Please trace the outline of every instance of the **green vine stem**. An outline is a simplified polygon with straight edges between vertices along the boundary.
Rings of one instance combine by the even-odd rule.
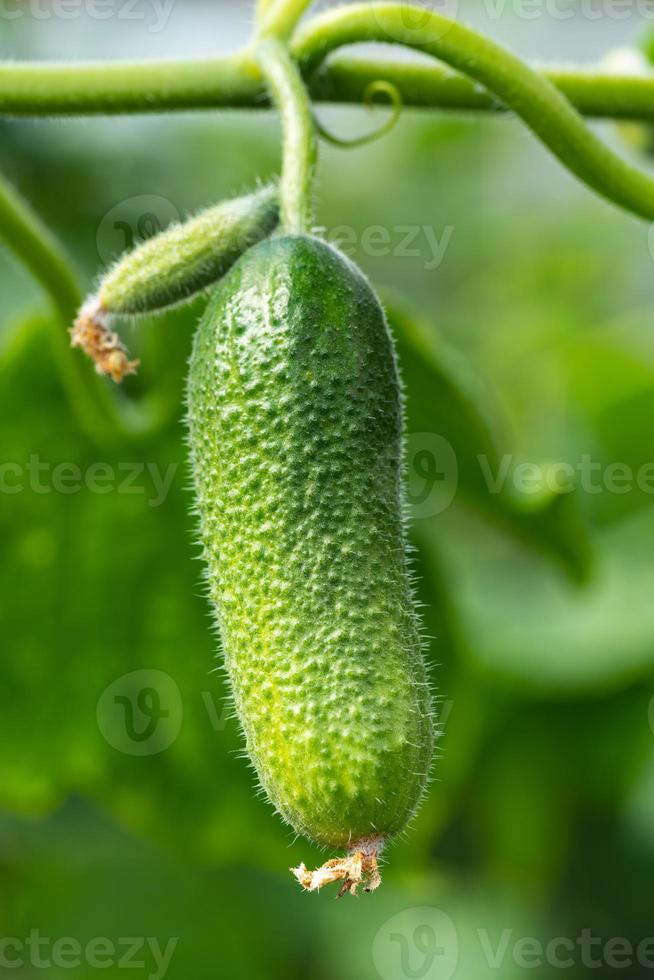
[[[250,50],[215,59],[81,63],[76,64],[13,62],[0,64],[0,116],[87,115],[178,110],[216,106],[251,107],[260,103],[264,88],[260,70]]]
[[[259,109],[266,104],[265,83],[251,50],[221,58],[190,61],[101,62],[73,64],[21,62],[0,63],[0,117],[79,116],[167,112],[211,108]],[[471,111],[501,111],[505,108],[498,99],[466,76],[437,64],[396,62],[383,58],[360,58],[342,55],[334,57],[310,79],[309,90],[314,101],[360,104],[367,86],[382,79],[396,86],[406,107]],[[581,113],[596,118],[654,121],[654,74],[639,76],[621,75],[585,68],[544,68],[538,73],[551,82]]]
[[[258,16],[259,28],[259,36],[264,37],[273,37],[279,40],[288,40],[292,34],[297,24],[313,0],[259,0]]]
[[[16,254],[26,265],[48,293],[62,319],[67,320],[75,311],[80,299],[80,293],[68,257],[49,229],[9,182],[0,175],[0,226],[2,233]]]
[[[331,58],[308,81],[313,101],[360,104],[366,89],[375,80],[382,79],[393,85],[400,93],[405,107],[481,112],[505,112],[507,107],[486,89],[465,75],[437,63],[396,61],[385,58],[361,58],[342,54]],[[654,73],[640,76],[619,76],[588,68],[553,68],[539,68],[539,73],[558,89],[579,112],[591,118],[637,121],[654,121]]]
[[[64,388],[81,427],[96,443],[110,445],[122,434],[136,435],[147,431],[161,419],[161,407],[152,405],[149,410],[131,405],[125,400],[121,403],[89,369],[80,356],[71,349],[67,328],[71,325],[82,298],[69,258],[50,230],[11,184],[0,175],[0,233],[17,257],[23,262],[51,299],[56,315],[47,318],[50,339]]]
[[[435,13],[416,7],[421,19],[410,21],[405,3],[361,3],[336,9],[313,19],[295,38],[293,49],[304,71],[309,72],[317,68],[329,53],[342,46],[371,41],[404,45],[426,53],[467,74],[484,86],[515,112],[564,165],[596,191],[618,205],[645,219],[654,220],[654,178],[632,166],[615,154],[586,127],[580,115],[552,84],[510,52],[464,25]]]
[[[620,77],[608,72],[561,69],[537,71],[492,41],[451,19],[404,3],[357,3],[319,15],[294,34],[291,53],[284,43],[309,5],[309,0],[258,0],[258,39],[255,46],[223,58],[188,61],[68,64],[0,63],[0,116],[37,116],[106,114],[209,107],[259,108],[267,104],[268,88],[281,113],[284,135],[284,157],[281,188],[283,221],[288,230],[309,230],[312,223],[312,186],[316,155],[316,135],[309,98],[361,104],[371,84],[384,83],[396,90],[404,105],[489,111],[512,109],[574,174],[609,200],[646,219],[654,220],[654,179],[617,156],[586,127],[579,113],[608,118],[654,122],[654,74]],[[0,223],[12,247],[49,292],[62,319],[69,323],[80,296],[66,259],[52,235],[6,183],[0,183]],[[94,386],[65,345],[65,332],[56,329],[54,339],[68,390],[88,425],[96,430],[120,414],[123,427],[133,432],[149,427],[134,406],[118,407],[104,388]],[[413,48],[438,60],[439,64],[415,64],[328,56],[343,46],[373,41]],[[420,17],[407,17],[412,8]]]
[[[299,233],[311,231],[313,221],[313,178],[317,155],[316,136],[310,102],[302,79],[285,45],[278,40],[266,40],[257,47],[257,57],[281,116],[283,136],[283,159],[280,186],[280,214],[282,226],[288,231]]]
[[[4,178],[0,177],[0,226],[3,236],[18,258],[24,263],[51,298],[56,315],[47,319],[53,349],[65,388],[82,428],[96,440],[104,441],[109,434],[108,415],[103,405],[99,403],[95,379],[71,350],[66,328],[72,321],[81,297],[69,260],[50,231],[18,193]]]

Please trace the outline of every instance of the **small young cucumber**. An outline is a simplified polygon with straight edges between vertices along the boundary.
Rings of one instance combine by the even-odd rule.
[[[215,283],[250,246],[268,236],[275,228],[279,219],[277,187],[269,186],[249,195],[223,202],[180,224],[175,225],[145,242],[119,260],[103,279],[96,294],[87,299],[80,311],[71,332],[73,346],[82,348],[95,363],[98,373],[109,375],[118,383],[125,375],[134,373],[140,362],[129,360],[123,341],[108,325],[111,316],[135,316],[155,313],[183,302]]]
[[[211,599],[215,605],[228,672],[247,747],[262,786],[277,810],[297,832],[322,845],[349,851],[349,856],[311,873],[302,865],[294,872],[306,889],[341,879],[343,892],[353,891],[362,879],[373,889],[379,882],[375,858],[383,842],[401,832],[415,811],[425,787],[433,751],[432,709],[408,567],[402,496],[402,398],[393,343],[380,304],[362,273],[331,246],[311,236],[272,237],[246,253],[217,287],[197,334],[191,361],[188,397],[191,451]]]
[[[119,260],[103,279],[98,290],[100,305],[106,313],[114,315],[132,315],[146,314],[178,304],[217,281],[249,247],[269,235],[278,223],[277,188],[269,186],[249,195],[225,201],[202,212],[195,217],[175,225],[141,244],[133,251]]]

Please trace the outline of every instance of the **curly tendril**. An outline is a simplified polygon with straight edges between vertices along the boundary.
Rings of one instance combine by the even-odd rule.
[[[327,130],[314,113],[314,125],[320,137],[330,144],[342,148],[356,148],[373,142],[390,132],[397,124],[401,115],[403,106],[402,96],[396,85],[384,80],[378,80],[369,84],[364,92],[363,103],[369,109],[373,108],[375,96],[379,94],[386,95],[392,111],[388,119],[376,129],[369,133],[349,139],[339,137]]]
[[[551,152],[578,178],[608,200],[645,219],[654,220],[654,178],[626,162],[612,151],[590,130],[568,100],[545,78],[512,53],[468,27],[437,13],[403,3],[358,3],[318,15],[294,35],[292,48],[303,72],[310,74],[318,68],[330,53],[343,46],[366,42],[378,42],[409,47],[438,59],[475,80],[496,96],[522,120]]]

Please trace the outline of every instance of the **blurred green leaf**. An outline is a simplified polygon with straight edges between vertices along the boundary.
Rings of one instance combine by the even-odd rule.
[[[500,447],[503,441],[498,407],[473,371],[446,344],[427,320],[396,293],[388,293],[384,298],[390,322],[398,338],[401,364],[412,381],[408,396],[408,432],[433,432],[445,438],[453,450],[457,466],[456,474],[448,474],[453,483],[452,495],[459,490],[485,514],[532,547],[556,558],[574,579],[583,580],[590,571],[590,542],[574,493],[560,493],[555,486],[536,495],[513,488],[512,473],[522,460],[502,454]],[[547,462],[535,464],[545,469]]]
[[[480,668],[490,674],[518,682],[523,686],[553,693],[624,684],[654,667],[654,606],[650,599],[654,585],[654,566],[651,559],[651,541],[654,534],[654,506],[601,530],[595,536],[596,567],[592,579],[581,588],[571,585],[544,562],[538,562],[488,526],[461,512],[435,524],[431,530],[445,549],[460,620],[464,623],[467,645]],[[472,533],[464,534],[460,532],[464,525]]]

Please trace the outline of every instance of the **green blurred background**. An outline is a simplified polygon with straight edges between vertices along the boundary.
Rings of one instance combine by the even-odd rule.
[[[603,203],[558,168],[515,121],[406,112],[385,141],[348,152],[326,147],[321,155],[319,216],[329,238],[341,240],[384,295],[398,340],[408,400],[408,464],[418,586],[444,731],[430,793],[409,834],[389,851],[382,890],[355,900],[302,894],[286,869],[323,858],[286,828],[257,793],[229,707],[202,585],[184,442],[184,375],[193,329],[204,303],[125,329],[144,369],[125,388],[135,401],[157,393],[161,423],[149,435],[99,442],[85,431],[61,383],[47,334],[48,302],[7,251],[0,265],[0,488],[0,651],[0,973],[22,978],[120,976],[286,980],[482,980],[487,977],[646,977],[654,967],[654,314],[652,238],[647,226]],[[276,172],[279,130],[271,114],[204,113],[126,120],[2,122],[2,167],[67,243],[86,286],[134,239]],[[172,4],[164,27],[143,0],[132,16],[56,18],[44,2],[19,18],[0,20],[0,56],[63,58],[209,54],[244,40],[252,14],[249,4]],[[574,18],[527,20],[507,3],[459,6],[476,25],[533,57],[588,60],[639,37],[646,25],[641,10],[619,20],[570,5]],[[342,135],[371,125],[363,110],[321,109],[319,116]],[[556,490],[562,461],[575,476]]]

